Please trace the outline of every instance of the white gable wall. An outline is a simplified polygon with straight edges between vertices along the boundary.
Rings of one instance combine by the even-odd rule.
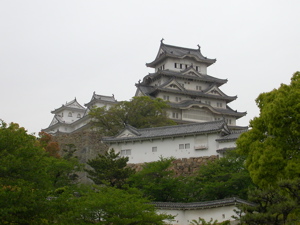
[[[113,148],[117,152],[121,152],[121,150],[131,150],[129,155],[124,155],[129,157],[129,163],[139,163],[157,161],[161,156],[165,157],[186,158],[208,156],[215,155],[219,155],[216,151],[219,147],[219,143],[214,140],[221,137],[216,133],[214,134],[208,134],[198,135],[186,137],[181,137],[161,139],[148,140],[144,141],[129,142],[116,144],[111,144],[109,148]]]
[[[164,68],[166,71],[166,69],[174,71],[181,71],[185,69],[186,69],[186,65],[189,67],[192,63],[194,68],[196,68],[197,65],[198,67],[198,71],[203,74],[207,74],[207,65],[206,65],[203,63],[196,62],[196,61],[190,58],[178,59],[169,58],[165,60],[161,63],[155,68],[155,71],[158,71],[158,69],[161,69],[164,64]],[[177,63],[177,68],[175,68],[175,63]],[[182,68],[180,68],[180,64],[182,64]]]
[[[230,216],[236,215],[234,211],[234,209],[238,209],[233,205],[229,206],[225,206],[214,208],[205,209],[187,210],[177,210],[159,209],[158,212],[161,213],[171,214],[171,215],[175,216],[175,218],[173,222],[167,224],[174,225],[190,225],[192,220],[194,220],[198,221],[199,216],[200,217],[206,220],[207,222],[211,220],[212,217],[213,221],[218,220],[218,222],[222,222],[228,220],[233,221],[234,219]]]

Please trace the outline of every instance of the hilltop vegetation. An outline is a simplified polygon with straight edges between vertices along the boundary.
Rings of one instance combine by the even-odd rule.
[[[92,223],[107,224],[164,224],[164,220],[173,219],[170,215],[158,214],[152,204],[144,204],[156,201],[188,202],[213,200],[229,197],[238,197],[252,201],[256,205],[248,206],[241,206],[237,214],[241,224],[276,224],[299,224],[300,218],[300,151],[300,72],[296,72],[293,76],[289,85],[282,84],[278,89],[259,95],[256,101],[260,111],[260,115],[251,121],[249,131],[241,135],[237,142],[237,150],[230,152],[223,158],[213,161],[202,167],[196,174],[189,176],[176,176],[170,168],[173,158],[161,158],[158,162],[145,163],[142,170],[137,172],[127,167],[128,158],[121,158],[113,150],[88,161],[90,168],[85,170],[96,185],[84,186],[77,183],[77,172],[82,171],[83,167],[70,151],[61,156],[59,146],[50,135],[41,132],[39,138],[28,134],[25,129],[14,123],[8,124],[1,120],[0,125],[0,224],[88,224]],[[114,134],[121,126],[122,120],[114,131]],[[104,130],[110,130],[107,126]],[[123,105],[120,109],[128,106]]]

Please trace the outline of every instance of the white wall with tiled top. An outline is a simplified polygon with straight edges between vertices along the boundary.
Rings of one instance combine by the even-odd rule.
[[[109,148],[113,148],[117,152],[121,152],[129,155],[123,155],[129,157],[129,163],[139,163],[150,162],[159,160],[161,156],[165,157],[186,158],[208,156],[215,155],[219,154],[215,151],[218,149],[219,143],[214,140],[220,138],[219,134],[207,134],[184,137],[165,138],[149,140],[145,141],[138,141],[115,144],[111,144]],[[129,150],[131,151],[124,151]]]

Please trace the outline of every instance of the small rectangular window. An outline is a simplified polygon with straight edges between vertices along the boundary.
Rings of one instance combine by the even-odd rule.
[[[164,95],[163,98],[164,100],[168,101],[169,100],[169,96]]]
[[[198,65],[197,67],[196,65],[196,71],[200,70],[199,69]]]
[[[209,105],[211,104],[211,102],[206,100],[205,103]]]
[[[184,144],[179,144],[179,149],[184,149]]]
[[[152,152],[157,152],[157,147],[152,147]]]
[[[177,112],[173,112],[172,114],[173,118],[179,118],[179,114]]]
[[[175,98],[176,102],[180,102],[181,101],[181,97],[177,97]]]
[[[125,150],[121,150],[120,155],[120,156],[124,156],[131,155],[131,149],[123,149]]]
[[[180,69],[182,69],[182,64],[180,64]]]
[[[177,68],[177,63],[174,63],[174,67]]]
[[[185,144],[185,149],[189,149],[190,148],[190,144],[188,143]]]

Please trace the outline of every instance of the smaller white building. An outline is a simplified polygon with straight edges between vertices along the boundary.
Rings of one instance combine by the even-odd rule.
[[[159,213],[163,213],[172,215],[175,217],[174,221],[167,224],[172,225],[190,225],[193,220],[198,221],[199,217],[203,219],[208,222],[212,219],[213,221],[217,220],[219,222],[223,222],[229,220],[233,224],[237,224],[235,219],[231,216],[237,216],[234,210],[238,208],[236,206],[239,204],[243,204],[252,205],[252,203],[246,201],[238,198],[230,198],[226,199],[220,200],[201,202],[185,203],[159,202],[155,202],[154,204],[158,210]]]
[[[222,156],[226,150],[235,148],[235,141],[241,133],[247,129],[246,127],[229,127],[224,120],[215,121],[202,123],[196,123],[161,127],[138,129],[128,125],[125,128],[120,134],[114,137],[102,138],[103,142],[107,144],[122,156],[125,156],[129,158],[128,163],[139,163],[150,162],[159,160],[161,156],[164,157],[187,158],[217,155]]]
[[[113,94],[112,96],[99,95],[94,92],[92,97],[90,101],[84,105],[84,107],[77,102],[76,98],[73,100],[50,112],[55,115],[54,116],[50,124],[47,128],[41,130],[49,134],[64,133],[70,133],[82,130],[83,129],[88,129],[89,125],[90,118],[88,114],[92,107],[105,107],[109,108],[113,105],[118,103]]]

